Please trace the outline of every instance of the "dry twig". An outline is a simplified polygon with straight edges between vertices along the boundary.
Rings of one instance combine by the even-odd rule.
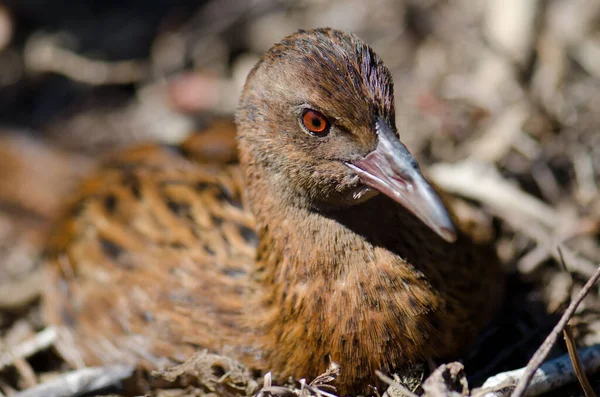
[[[305,379],[300,379],[300,385],[301,387],[300,392],[300,396],[304,397],[305,396],[313,395],[317,397],[337,397],[336,395],[325,391],[315,386],[313,386],[309,384],[307,384]]]
[[[399,382],[387,376],[380,371],[376,371],[377,377],[384,382],[390,386],[388,388],[383,395],[383,397],[417,397],[417,395],[415,394],[406,387]]]
[[[128,378],[133,374],[134,366],[128,365],[116,365],[118,366],[100,367],[91,367],[66,373],[39,385],[16,394],[14,397],[44,397],[48,396],[59,397],[74,397],[100,390],[117,384]]]
[[[151,75],[148,63],[137,61],[120,61],[110,62],[88,58],[61,47],[57,36],[43,34],[32,37],[27,43],[24,54],[25,64],[28,69],[39,72],[51,72],[63,75],[75,81],[93,85],[127,84],[145,80]]]
[[[511,213],[518,214],[551,228],[556,226],[557,218],[555,210],[540,200],[524,192],[516,186],[503,179],[491,164],[473,161],[466,161],[461,163],[451,164],[438,163],[430,167],[428,175],[430,175],[435,184],[447,191],[480,201],[494,209],[500,210],[504,213]]]
[[[566,249],[570,264],[577,263],[576,267],[580,268],[582,273],[589,277],[595,272],[595,266],[591,262],[579,257],[568,249],[564,244],[573,238],[580,235],[596,233],[600,225],[596,222],[589,219],[582,219],[570,228],[561,229],[554,237],[540,229],[527,226],[525,229],[519,228],[538,243],[537,246],[524,256],[518,260],[518,268],[521,274],[527,274],[533,272],[537,267],[551,256],[560,263],[561,261],[561,255],[564,255],[564,250]],[[570,271],[575,269],[566,269]]]
[[[563,332],[568,352],[570,358],[576,375],[585,393],[586,397],[597,397],[586,375],[578,353],[576,347],[574,338],[569,324],[567,324]]]
[[[543,361],[547,356],[559,335],[575,312],[576,309],[600,277],[600,265],[595,273],[586,283],[575,299],[570,304],[557,324],[531,359],[526,367],[523,375],[520,379],[511,397],[520,397],[524,395],[527,388],[536,371],[541,365]]]
[[[576,272],[586,277],[592,277],[597,270],[597,266],[589,260],[577,254],[562,243],[558,243],[552,244],[553,238],[550,233],[545,230],[539,225],[508,213],[504,213],[496,212],[496,214],[504,219],[513,227],[524,233],[528,237],[536,241],[537,245],[544,247],[555,260],[560,263],[563,256],[568,264],[568,271]],[[519,269],[523,271],[528,269]]]
[[[263,386],[255,395],[255,397],[269,397],[273,396],[288,397],[296,397],[296,394],[286,387],[280,386],[272,386],[272,376],[270,372],[269,372],[264,375],[263,380]]]
[[[575,372],[570,364],[571,362],[569,355],[565,354],[553,360],[544,363],[536,372],[532,380],[527,389],[527,396],[536,396],[561,387],[576,380]],[[475,397],[508,397],[514,389],[515,385],[525,372],[526,368],[522,368],[497,374],[487,379],[480,389],[475,390],[472,395]],[[596,345],[583,349],[579,353],[582,364],[587,373],[591,373],[600,369],[600,345]]]
[[[520,189],[502,178],[491,164],[479,162],[464,162],[455,164],[437,164],[431,167],[429,174],[435,183],[439,186],[450,192],[479,201],[491,208],[494,213],[536,241],[547,249],[557,261],[561,261],[557,248],[561,249],[569,265],[569,270],[577,272],[587,277],[591,277],[596,271],[596,265],[575,253],[564,245],[549,246],[549,242],[554,241],[546,228],[555,229],[559,223],[558,215],[554,209],[536,198],[524,192]]]
[[[53,344],[57,337],[57,332],[55,328],[50,327],[38,333],[31,339],[24,342],[7,351],[0,354],[0,369],[6,368],[14,363],[16,359],[25,358],[45,349]]]

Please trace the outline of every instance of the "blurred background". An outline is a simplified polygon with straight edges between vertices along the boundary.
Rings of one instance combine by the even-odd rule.
[[[418,158],[433,181],[459,196],[453,202],[459,217],[472,226],[480,238],[493,241],[507,269],[522,283],[513,293],[527,295],[537,308],[521,333],[536,332],[542,336],[551,322],[541,327],[535,313],[557,313],[593,272],[600,259],[599,221],[600,217],[600,3],[596,0],[209,0],[0,0],[0,327],[14,326],[15,312],[39,296],[38,259],[46,234],[72,188],[104,153],[142,141],[176,143],[220,121],[228,136],[241,87],[249,70],[271,45],[300,28],[333,27],[356,33],[374,48],[394,75],[397,106],[397,125],[404,142]],[[600,301],[597,292],[588,296],[574,322],[578,344],[586,345],[600,342]]]

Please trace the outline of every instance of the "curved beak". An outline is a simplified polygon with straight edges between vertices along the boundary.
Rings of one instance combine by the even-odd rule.
[[[404,206],[447,242],[454,242],[456,238],[456,231],[448,212],[431,186],[423,177],[415,160],[391,128],[383,119],[379,118],[376,123],[376,130],[378,137],[378,143],[375,149],[366,156],[360,159],[345,164],[357,174],[363,184],[384,194]]]

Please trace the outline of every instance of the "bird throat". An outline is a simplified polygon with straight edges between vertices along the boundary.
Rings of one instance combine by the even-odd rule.
[[[400,342],[391,340],[392,336],[407,333],[413,338],[402,341],[403,348],[394,351],[408,353],[408,357],[415,357],[419,347],[430,332],[418,319],[428,315],[439,303],[429,284],[422,282],[423,274],[410,266],[397,254],[387,250],[373,219],[388,211],[387,206],[399,207],[382,195],[334,213],[323,213],[289,205],[272,194],[265,195],[263,185],[260,196],[250,193],[253,210],[256,215],[260,241],[257,253],[255,279],[257,295],[253,298],[252,321],[265,369],[281,368],[281,376],[301,373],[305,376],[317,376],[326,369],[330,360],[352,368],[343,370],[342,377],[359,378],[367,373],[356,373],[355,364],[348,361],[351,356],[362,362],[365,372],[377,364],[378,369],[391,369],[395,362],[407,362],[399,357],[386,356],[386,345]],[[402,227],[383,231],[384,235],[402,239]],[[374,230],[375,240],[371,239]]]

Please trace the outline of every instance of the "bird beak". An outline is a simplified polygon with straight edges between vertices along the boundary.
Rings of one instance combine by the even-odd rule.
[[[375,149],[366,156],[357,160],[345,164],[357,174],[363,184],[384,194],[404,206],[447,242],[456,242],[456,230],[446,209],[432,187],[423,177],[415,160],[388,124],[381,117],[376,123],[376,130],[378,137],[378,143]]]

